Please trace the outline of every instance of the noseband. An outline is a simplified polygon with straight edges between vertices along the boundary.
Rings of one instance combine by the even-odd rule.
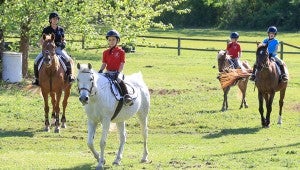
[[[92,72],[88,72],[82,71],[82,73],[87,73],[92,75],[92,77],[90,81],[92,82],[92,84],[90,88],[90,89],[84,87],[80,88],[78,86],[78,90],[79,94],[82,90],[84,90],[88,91],[90,95],[95,95],[91,93],[93,92],[92,91],[94,87],[94,76]]]

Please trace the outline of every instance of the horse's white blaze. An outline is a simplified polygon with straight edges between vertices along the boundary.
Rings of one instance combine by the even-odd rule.
[[[112,93],[110,88],[110,84],[107,78],[91,69],[91,65],[82,65],[78,64],[77,68],[79,69],[77,79],[78,81],[79,99],[84,106],[88,119],[88,146],[99,163],[98,164],[98,168],[102,167],[105,161],[104,156],[104,150],[106,143],[106,139],[109,131],[111,119],[115,111],[118,102],[115,97]],[[134,100],[134,104],[131,106],[126,106],[124,105],[122,109],[115,119],[111,122],[115,122],[119,131],[120,137],[120,145],[115,159],[113,163],[117,165],[120,164],[124,147],[126,140],[126,136],[125,121],[137,113],[141,125],[144,142],[144,151],[143,156],[141,161],[146,162],[148,157],[147,140],[148,135],[147,120],[147,116],[149,111],[150,103],[150,95],[147,87],[143,80],[141,73],[137,73],[132,75],[125,77],[125,82],[131,85],[134,89],[137,94],[137,98]],[[98,122],[102,124],[102,136],[100,142],[100,154],[95,150],[93,142],[94,136]]]

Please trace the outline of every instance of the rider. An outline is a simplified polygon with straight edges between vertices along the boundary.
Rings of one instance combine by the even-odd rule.
[[[128,95],[128,91],[124,82],[124,81],[119,78],[118,77],[119,73],[123,71],[124,66],[125,62],[125,53],[123,49],[117,45],[120,41],[120,34],[115,30],[111,30],[107,32],[106,37],[106,38],[108,42],[109,48],[104,51],[103,53],[102,64],[99,73],[103,73],[103,70],[106,69],[106,73],[107,73],[112,77],[113,77],[117,80],[121,87],[124,93],[124,98],[125,104],[129,105],[130,107],[133,103],[132,98]]]
[[[239,59],[241,57],[242,53],[240,45],[237,40],[238,40],[239,36],[238,32],[232,32],[230,35],[231,40],[227,45],[226,51],[227,55],[228,55],[232,58],[230,60],[234,66],[234,68],[241,68],[240,62]]]
[[[42,34],[49,34],[53,33],[55,34],[55,38],[56,52],[57,55],[61,55],[66,62],[66,68],[67,66],[66,74],[70,83],[74,81],[74,79],[72,75],[72,66],[70,62],[72,60],[71,58],[64,49],[66,45],[65,37],[64,33],[64,29],[62,27],[58,26],[58,21],[59,23],[60,18],[57,12],[51,12],[49,16],[49,20],[50,26],[45,27],[43,30]],[[39,62],[43,56],[43,55],[41,52],[36,58],[34,64],[34,70],[35,78],[35,82],[32,83],[35,85],[39,85],[39,82],[38,77],[39,79],[38,66]],[[44,39],[43,41],[43,37],[41,37],[39,42],[42,46]]]
[[[286,76],[285,70],[283,65],[283,61],[279,58],[278,59],[277,53],[279,42],[275,37],[276,37],[277,33],[277,28],[274,26],[270,26],[267,31],[268,35],[268,38],[267,38],[262,41],[262,45],[268,45],[268,49],[269,57],[270,57],[275,60],[275,62],[279,64],[279,66],[281,73],[281,79],[284,83],[285,82],[288,80],[287,74]],[[256,64],[255,62],[253,69],[252,76],[251,74],[250,80],[254,81],[256,76],[255,77],[256,68]]]

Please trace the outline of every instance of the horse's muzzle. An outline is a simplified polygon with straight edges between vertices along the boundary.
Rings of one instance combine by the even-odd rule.
[[[80,95],[79,100],[82,104],[83,106],[87,104],[88,104],[89,98],[88,96],[81,96]]]

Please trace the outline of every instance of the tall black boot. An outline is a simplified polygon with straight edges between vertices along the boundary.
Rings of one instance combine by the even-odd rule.
[[[125,81],[120,81],[119,84],[123,92],[125,104],[131,106],[133,105],[133,99],[129,96],[127,88],[124,82]]]
[[[283,65],[279,65],[281,73],[281,80],[284,82],[288,81],[288,78],[285,72],[284,66]]]
[[[256,63],[253,67],[253,70],[251,75],[250,78],[251,81],[255,81],[256,77],[256,67],[257,69]]]
[[[39,85],[39,78],[38,65],[37,63],[34,63],[34,72],[35,78],[34,82],[31,83],[34,85],[40,86]]]
[[[75,80],[74,79],[72,75],[72,66],[70,62],[66,62],[66,69],[67,67],[66,73],[68,81],[71,83]]]

